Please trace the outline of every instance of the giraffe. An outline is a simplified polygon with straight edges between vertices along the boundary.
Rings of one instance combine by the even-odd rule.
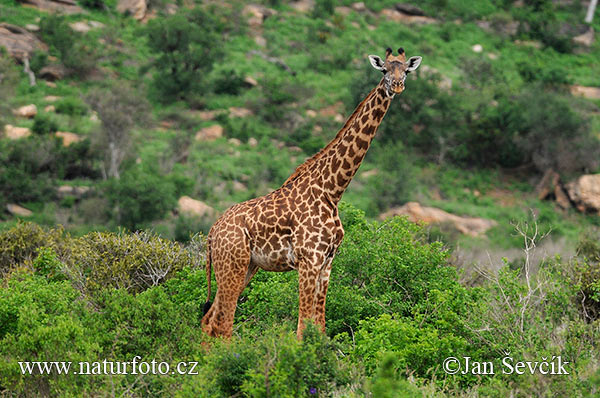
[[[417,69],[422,57],[414,56],[407,61],[403,48],[399,48],[396,57],[389,47],[384,60],[374,54],[369,56],[370,64],[384,75],[379,83],[358,106],[335,137],[323,149],[301,164],[280,188],[266,195],[232,206],[212,226],[208,234],[206,272],[208,287],[208,296],[202,321],[202,330],[210,336],[231,337],[238,297],[258,270],[285,271],[297,270],[299,275],[299,307],[297,337],[301,339],[307,320],[312,320],[325,333],[325,302],[332,262],[344,235],[337,205],[364,158],[377,129],[389,107],[394,95],[403,92],[406,75]],[[213,267],[218,287],[214,301],[211,305],[211,269]]]

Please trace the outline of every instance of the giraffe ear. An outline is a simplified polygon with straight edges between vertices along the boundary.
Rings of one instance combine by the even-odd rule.
[[[407,63],[408,65],[406,72],[412,72],[418,68],[422,60],[422,57],[418,56],[414,56],[410,58]]]
[[[369,55],[369,59],[372,66],[376,69],[380,71],[385,72],[384,62],[379,56],[373,55]]]

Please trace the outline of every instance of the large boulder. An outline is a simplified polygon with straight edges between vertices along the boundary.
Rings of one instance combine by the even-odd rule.
[[[31,55],[36,51],[47,51],[47,46],[42,42],[32,33],[21,27],[5,23],[0,23],[0,47],[4,47],[11,56],[21,62],[26,58],[31,58]]]
[[[278,13],[276,11],[262,5],[254,4],[248,4],[242,9],[242,14],[248,17],[248,25],[252,28],[257,28],[261,27],[264,21],[269,17]]]
[[[59,64],[51,64],[43,67],[38,74],[40,78],[50,81],[55,81],[63,79],[67,73],[66,69],[63,65]]]
[[[26,118],[32,118],[36,116],[37,114],[37,108],[35,104],[31,104],[23,106],[13,110],[13,114],[16,116]]]
[[[28,217],[34,214],[33,213],[33,212],[25,208],[15,204],[7,204],[7,206],[6,207],[9,213],[15,216]]]
[[[571,200],[579,211],[586,213],[600,214],[600,174],[595,174],[593,175],[584,175],[566,185],[567,192]]]
[[[74,133],[68,132],[60,132],[60,131],[55,133],[56,138],[61,138],[63,142],[63,146],[66,147],[70,146],[70,145],[81,141],[82,139],[80,136]]]
[[[590,99],[600,99],[600,87],[593,87],[577,85],[571,85],[570,90],[571,94],[575,96],[579,96]]]
[[[498,224],[493,220],[471,217],[462,217],[449,213],[437,208],[421,206],[418,202],[409,202],[400,207],[392,209],[387,212],[380,215],[379,219],[384,219],[395,216],[400,215],[408,216],[408,219],[413,222],[417,222],[439,224],[450,224],[462,234],[473,236],[478,236],[483,234],[489,229]]]
[[[119,0],[117,6],[117,10],[122,13],[131,15],[135,19],[139,21],[145,18],[147,10],[147,5],[146,0]]]
[[[59,13],[64,14],[75,14],[86,13],[85,10],[80,7],[75,0],[18,0],[23,4],[43,11]]]
[[[188,196],[182,196],[178,201],[178,211],[183,214],[200,217],[209,216],[213,216],[215,213],[214,209],[205,203],[201,201],[192,198]]]
[[[223,136],[223,127],[219,125],[215,125],[206,127],[197,132],[194,138],[199,141],[213,141]]]
[[[23,127],[18,127],[8,124],[4,126],[4,135],[6,138],[14,140],[23,138],[27,137],[31,135],[31,131],[29,128]]]

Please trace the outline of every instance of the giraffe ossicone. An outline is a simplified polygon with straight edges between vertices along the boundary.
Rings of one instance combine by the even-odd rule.
[[[421,57],[411,57],[407,62],[404,50],[400,48],[396,57],[388,47],[384,60],[374,55],[368,56],[372,66],[385,74],[380,82],[357,107],[337,134],[324,148],[300,165],[280,188],[266,195],[232,206],[212,225],[207,240],[207,264],[208,298],[204,308],[205,315],[202,320],[202,330],[210,336],[231,337],[238,297],[259,268],[268,271],[286,271],[297,270],[299,274],[299,309],[297,335],[301,339],[306,320],[312,320],[325,332],[325,302],[333,258],[343,239],[344,232],[338,213],[338,204],[345,190],[356,173],[395,94],[401,93],[404,89],[406,75],[417,69],[421,62]],[[218,287],[214,301],[210,303],[211,289],[211,267],[214,271]]]

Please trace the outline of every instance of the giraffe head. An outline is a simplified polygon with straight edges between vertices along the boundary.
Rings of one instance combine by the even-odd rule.
[[[422,59],[420,56],[413,56],[407,61],[403,47],[398,49],[398,55],[394,57],[392,49],[388,48],[386,51],[385,61],[378,56],[374,55],[369,55],[369,60],[374,68],[383,72],[385,81],[386,90],[390,96],[401,93],[405,88],[404,84],[407,74],[416,70],[420,64]]]

